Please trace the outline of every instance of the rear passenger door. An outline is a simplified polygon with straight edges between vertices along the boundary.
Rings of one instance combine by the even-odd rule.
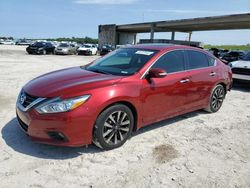
[[[216,62],[215,58],[212,57],[200,51],[192,50],[185,50],[186,58],[186,73],[188,74],[189,80],[189,86],[187,94],[189,96],[187,96],[189,100],[186,101],[185,107],[189,109],[195,108],[199,106],[203,106],[206,105],[212,89],[217,80],[217,73]]]

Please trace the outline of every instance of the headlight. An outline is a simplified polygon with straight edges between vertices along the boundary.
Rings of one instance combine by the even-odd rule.
[[[48,101],[43,104],[42,104],[35,108],[38,112],[42,114],[47,113],[53,113],[66,112],[74,109],[78,107],[82,104],[85,103],[90,96],[91,95],[84,95],[84,96],[68,99],[63,100],[59,98],[52,99]]]
[[[43,48],[38,48],[38,50],[43,50]]]
[[[228,66],[232,68],[232,63],[229,63]]]

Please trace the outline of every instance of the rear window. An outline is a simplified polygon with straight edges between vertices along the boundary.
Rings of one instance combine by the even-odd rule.
[[[208,67],[209,63],[208,62],[207,55],[204,54],[204,53],[196,51],[191,50],[187,50],[186,53],[187,53],[188,61],[187,69],[197,69],[199,68]]]
[[[248,61],[250,61],[250,52],[249,52],[244,56],[243,60]]]

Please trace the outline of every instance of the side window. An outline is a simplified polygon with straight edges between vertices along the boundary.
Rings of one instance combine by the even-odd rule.
[[[169,52],[164,55],[158,59],[156,63],[151,67],[154,68],[159,68],[163,69],[168,73],[178,72],[181,71],[185,70],[185,64],[183,51],[179,50],[175,51]]]
[[[190,50],[186,50],[187,55],[188,59],[188,65],[187,69],[195,69],[199,68],[208,67],[208,61],[207,57],[204,53],[196,51]]]
[[[216,59],[212,57],[208,56],[207,55],[208,61],[209,66],[214,66],[216,63]]]

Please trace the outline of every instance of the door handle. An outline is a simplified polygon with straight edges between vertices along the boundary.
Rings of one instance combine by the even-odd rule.
[[[213,76],[217,75],[216,74],[215,72],[212,72],[208,75]]]
[[[179,82],[181,83],[186,83],[190,81],[189,79],[184,79]]]

